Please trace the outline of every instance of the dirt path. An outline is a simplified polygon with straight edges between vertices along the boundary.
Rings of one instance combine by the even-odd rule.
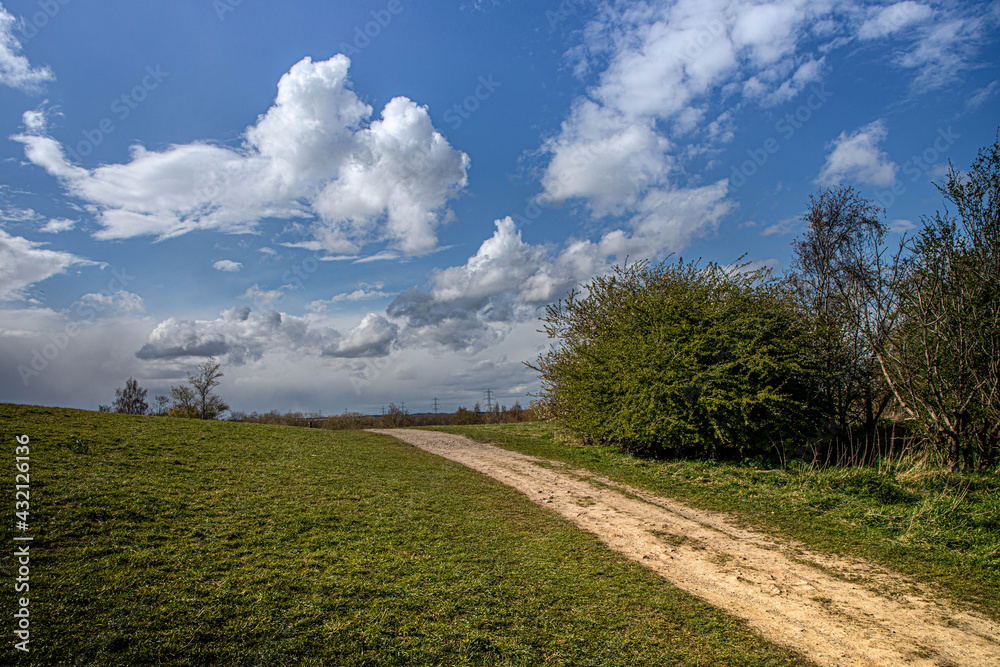
[[[648,567],[679,588],[747,621],[767,639],[791,648],[822,665],[1000,666],[1000,625],[982,617],[954,609],[902,577],[868,563],[812,553],[803,548],[736,527],[720,514],[693,509],[681,504],[559,463],[535,458],[449,434],[428,431],[395,429],[377,431],[471,468],[512,487],[597,536],[611,548]]]

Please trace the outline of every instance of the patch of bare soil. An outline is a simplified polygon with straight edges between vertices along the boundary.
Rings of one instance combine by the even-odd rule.
[[[559,463],[531,457],[451,434],[427,431],[395,429],[377,431],[478,471],[512,487],[598,537],[611,548],[653,570],[675,586],[745,620],[767,639],[795,650],[822,665],[1000,666],[1000,626],[987,618],[957,609],[900,575],[859,560],[812,553],[798,545],[739,528],[724,515],[700,510]]]

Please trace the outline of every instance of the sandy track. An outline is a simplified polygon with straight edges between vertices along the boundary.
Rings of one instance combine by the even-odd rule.
[[[429,431],[396,429],[376,431],[472,468],[510,486],[595,535],[613,549],[646,566],[677,587],[743,619],[768,639],[797,651],[822,665],[1000,666],[1000,626],[986,618],[955,609],[899,575],[862,561],[812,553],[796,545],[738,528],[723,515],[699,510],[556,462],[534,458],[455,435]]]

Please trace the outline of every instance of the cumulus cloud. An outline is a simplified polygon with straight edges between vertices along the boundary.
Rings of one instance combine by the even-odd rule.
[[[265,355],[290,353],[302,356],[350,358],[384,357],[389,354],[399,332],[398,326],[379,314],[368,313],[356,327],[344,334],[332,327],[307,317],[298,317],[271,310],[257,314],[249,306],[235,306],[222,312],[218,318],[211,320],[189,320],[169,318],[159,323],[150,333],[146,342],[135,355],[141,360],[168,360],[217,356],[234,365],[260,361]]]
[[[244,267],[241,263],[230,260],[218,260],[213,265],[213,269],[224,272],[239,272]]]
[[[45,249],[43,243],[34,242],[22,237],[10,235],[4,230],[0,228],[0,301],[23,299],[27,288],[52,276],[63,273],[70,267],[76,265],[94,265],[95,263],[69,253]]]
[[[253,302],[258,305],[267,306],[280,302],[284,298],[285,294],[283,290],[262,290],[256,282],[255,284],[247,289],[239,298]]]
[[[496,231],[464,265],[451,267],[434,272],[427,288],[411,288],[401,293],[387,308],[389,317],[406,321],[399,335],[401,345],[439,347],[473,353],[495,343],[515,324],[537,317],[541,308],[564,295],[573,286],[608,269],[606,258],[621,246],[614,239],[604,238],[599,244],[584,240],[570,241],[562,250],[525,243],[512,218],[495,221]]]
[[[395,341],[399,332],[399,326],[380,315],[372,313],[366,315],[360,324],[344,336],[336,345],[324,348],[322,354],[326,356],[350,358],[373,357],[383,357],[389,354],[392,345]]]
[[[571,200],[583,201],[596,216],[625,216],[630,220],[632,239],[642,238],[644,248],[656,243],[656,250],[677,249],[695,236],[712,233],[730,206],[725,202],[728,184],[724,179],[709,185],[689,184],[683,170],[691,149],[733,138],[725,129],[725,118],[716,113],[711,123],[704,123],[714,99],[740,89],[744,98],[770,107],[790,100],[823,75],[824,58],[800,52],[812,21],[830,11],[830,2],[807,3],[785,0],[763,4],[741,0],[714,2],[683,0],[678,2],[614,3],[584,31],[591,37],[584,50],[600,55],[589,64],[608,62],[587,94],[576,99],[559,132],[542,146],[550,158],[542,178],[542,200],[558,204]],[[667,204],[696,200],[704,207],[687,207],[683,217]]]
[[[188,320],[169,318],[159,323],[149,335],[147,341],[136,354],[139,359],[148,360],[215,356],[224,357],[228,363],[240,364],[261,359],[265,352],[275,348],[318,355],[322,349],[339,343],[341,335],[331,327],[311,326],[308,319],[281,314],[274,310],[255,315],[248,306],[230,308],[213,320]]]
[[[56,79],[49,67],[33,67],[22,53],[22,46],[19,40],[13,34],[18,21],[0,4],[0,84],[10,87],[30,92],[36,90],[44,83]]]
[[[265,218],[301,218],[307,220],[315,249],[353,254],[366,243],[384,242],[404,253],[418,255],[432,251],[437,243],[436,229],[446,214],[445,204],[465,186],[469,156],[452,148],[431,122],[427,109],[402,96],[387,102],[378,119],[371,119],[372,111],[349,87],[349,58],[339,55],[319,63],[305,57],[280,79],[275,103],[246,131],[244,145],[237,149],[201,142],[173,146],[158,152],[133,145],[130,161],[87,169],[71,163],[63,146],[47,133],[37,110],[24,114],[25,131],[11,138],[24,144],[26,157],[60,180],[68,192],[96,209],[99,239],[113,239],[149,235],[166,238],[201,229],[235,233],[253,232]]]
[[[822,185],[829,186],[839,184],[842,180],[850,179],[883,187],[891,185],[896,181],[897,166],[879,146],[887,137],[888,131],[884,121],[879,120],[865,126],[852,133],[843,132],[832,142],[828,145],[829,153],[817,181]]]

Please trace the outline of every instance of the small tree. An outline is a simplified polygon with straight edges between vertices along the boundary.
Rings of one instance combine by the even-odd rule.
[[[112,406],[101,406],[101,411],[114,412],[124,414],[130,414],[143,415],[147,413],[149,407],[145,400],[147,394],[147,390],[141,388],[136,380],[130,377],[126,382],[125,387],[120,389],[116,389],[116,397]]]
[[[464,407],[458,407],[455,413],[450,418],[449,423],[452,425],[468,425],[481,423],[481,418],[476,413],[471,411]]]
[[[189,375],[189,382],[195,393],[197,401],[196,405],[201,419],[215,419],[223,413],[229,410],[229,405],[214,393],[213,389],[221,383],[221,379],[224,375],[221,371],[221,364],[217,362],[213,356],[199,367],[198,375]]]
[[[230,406],[214,393],[214,388],[221,383],[221,379],[224,375],[221,371],[221,364],[217,362],[214,356],[199,366],[198,373],[188,376],[188,385],[183,385],[171,388],[171,396],[174,400],[174,404],[170,411],[170,416],[205,419],[215,419],[228,410]]]
[[[171,398],[174,402],[167,414],[172,417],[187,418],[198,418],[199,414],[196,404],[196,398],[193,389],[187,385],[182,385],[171,387]]]

